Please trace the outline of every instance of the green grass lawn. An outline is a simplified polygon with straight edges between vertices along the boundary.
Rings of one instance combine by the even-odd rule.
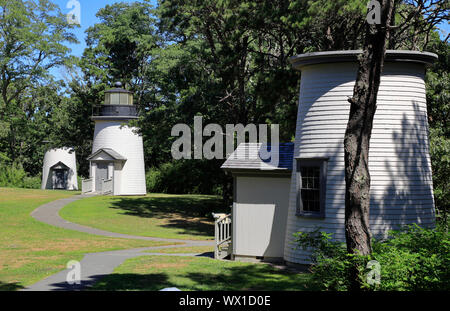
[[[213,239],[214,231],[213,220],[211,216],[212,211],[218,212],[223,210],[220,197],[207,195],[184,195],[151,194],[141,197],[97,196],[70,203],[60,211],[60,216],[69,221],[113,232],[135,235],[168,238],[204,240]]]
[[[0,290],[15,290],[34,283],[63,269],[69,260],[81,260],[85,253],[150,246],[165,245],[168,243],[102,237],[55,227],[35,221],[29,214],[37,207],[48,202],[73,195],[78,192],[5,188],[0,189]],[[310,275],[281,271],[269,265],[216,260],[202,257],[188,257],[154,256],[149,255],[130,259],[115,269],[114,273],[100,280],[95,286],[95,290],[159,290],[166,287],[177,287],[184,290],[311,290]],[[62,210],[62,214],[68,220],[111,231],[140,235],[176,238],[203,239],[212,238],[212,221],[205,216],[212,210],[220,211],[220,199],[214,196],[153,194],[145,197],[109,197],[101,196],[84,199],[74,202]],[[180,253],[200,253],[213,251],[212,247],[177,247],[172,249],[155,250],[155,252]]]
[[[126,261],[114,270],[114,273],[103,278],[93,286],[93,290],[158,290],[168,287],[176,287],[182,290],[202,291],[207,290],[315,290],[311,283],[309,273],[296,273],[283,271],[266,264],[259,264],[228,261],[220,261],[208,258],[200,257],[143,256],[142,256]]]
[[[85,253],[122,249],[162,245],[166,245],[168,243],[101,237],[55,227],[41,223],[33,219],[30,214],[36,207],[51,201],[71,196],[80,192],[7,188],[0,188],[0,290],[14,290],[32,284],[65,268],[66,263],[70,260],[81,260]]]

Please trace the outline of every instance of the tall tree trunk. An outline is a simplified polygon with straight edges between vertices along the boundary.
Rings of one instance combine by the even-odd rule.
[[[363,255],[371,254],[371,236],[369,224],[370,190],[370,178],[368,160],[369,148],[374,116],[376,111],[376,102],[385,55],[387,40],[389,36],[389,27],[393,10],[394,0],[382,0],[381,5],[381,24],[366,24],[365,37],[363,52],[359,59],[359,67],[353,93],[353,97],[349,99],[350,104],[350,113],[344,140],[345,174],[346,187],[345,198],[345,230],[347,249],[348,253],[358,253]],[[353,285],[357,286],[356,276],[356,267],[351,276],[353,280]]]

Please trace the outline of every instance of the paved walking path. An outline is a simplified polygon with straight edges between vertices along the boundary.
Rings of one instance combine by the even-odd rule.
[[[84,258],[80,261],[81,271],[81,284],[75,284],[71,285],[65,280],[70,270],[68,269],[64,270],[32,285],[22,290],[40,291],[63,290],[81,290],[94,284],[104,276],[112,273],[114,269],[126,260],[134,257],[147,255],[148,256],[162,255],[167,256],[205,256],[210,257],[209,253],[204,254],[196,253],[147,253],[145,251],[179,247],[206,246],[214,246],[214,241],[204,241],[158,238],[129,235],[105,231],[69,222],[59,216],[59,210],[69,203],[81,199],[92,196],[93,195],[76,195],[71,197],[54,201],[43,205],[34,210],[31,214],[32,217],[39,221],[58,227],[102,236],[118,238],[147,240],[180,243],[185,243],[180,244],[132,249],[85,254]]]

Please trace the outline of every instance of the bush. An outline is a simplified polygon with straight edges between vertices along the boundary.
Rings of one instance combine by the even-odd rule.
[[[29,177],[21,165],[16,163],[9,165],[5,163],[0,163],[0,187],[9,187],[30,188],[39,189],[41,186],[41,176]]]
[[[374,243],[372,257],[381,263],[381,270],[382,280],[380,290],[450,290],[450,275],[449,271],[450,263],[450,245],[449,234],[444,231],[433,229],[423,229],[416,225],[412,225],[401,231],[395,231],[391,232],[390,237],[387,241]]]
[[[148,192],[158,192],[176,194],[221,194],[221,184],[224,174],[220,169],[220,165],[211,161],[189,160],[180,160],[169,162],[162,164],[159,168],[155,167],[147,171],[146,176],[146,184]]]
[[[151,168],[146,174],[146,187],[148,192],[161,192],[162,185],[161,178],[161,173],[160,169],[156,168]]]
[[[344,243],[332,240],[332,235],[328,233],[322,232],[318,229],[312,232],[299,232],[295,234],[297,244],[302,248],[311,252],[312,265],[310,269],[312,273],[312,281],[322,290],[335,290],[337,291],[348,290],[350,286],[349,277],[349,271],[355,256],[347,253],[346,248]]]
[[[35,189],[40,189],[41,187],[42,177],[38,175],[39,176],[29,177],[28,176],[24,178],[22,187],[24,188]]]
[[[430,128],[430,154],[432,163],[433,175],[432,173],[434,195],[435,199],[438,222],[448,227],[448,217],[450,197],[450,138],[447,137],[442,129],[438,129]]]
[[[358,267],[358,276],[361,288],[368,290],[406,291],[417,290],[450,290],[450,274],[448,268],[450,264],[450,245],[449,234],[445,231],[433,229],[424,229],[412,224],[401,231],[394,231],[390,232],[388,239],[383,241],[374,241],[372,255],[364,256],[346,253],[345,243],[333,241],[331,235],[317,231],[306,233],[296,233],[296,241],[302,248],[312,250],[312,263],[311,270],[315,282],[322,290],[346,290],[350,288],[349,276],[351,267]],[[367,264],[373,260],[379,263],[381,277],[379,284],[369,282],[368,274],[371,270]]]

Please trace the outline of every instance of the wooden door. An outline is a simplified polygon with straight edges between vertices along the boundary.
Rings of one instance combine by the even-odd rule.
[[[108,163],[104,163],[101,162],[97,163],[95,178],[95,189],[97,192],[101,192],[102,190],[102,179],[107,180],[108,178]]]

